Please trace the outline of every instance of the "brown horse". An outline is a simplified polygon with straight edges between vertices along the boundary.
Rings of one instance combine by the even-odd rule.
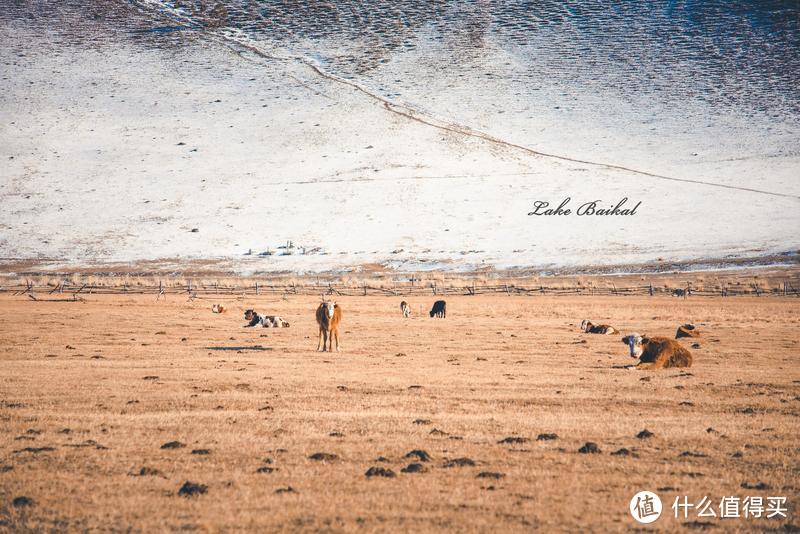
[[[319,327],[319,334],[318,351],[325,351],[327,346],[328,352],[333,351],[333,343],[335,338],[336,347],[335,351],[339,352],[339,327],[342,315],[341,307],[334,301],[322,301],[316,311],[316,317]]]

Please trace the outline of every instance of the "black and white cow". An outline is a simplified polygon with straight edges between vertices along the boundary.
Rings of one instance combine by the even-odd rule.
[[[244,327],[254,327],[261,326],[265,328],[276,327],[274,328],[290,327],[289,322],[284,320],[279,316],[263,316],[259,314],[252,309],[245,310],[244,318],[250,322]]]

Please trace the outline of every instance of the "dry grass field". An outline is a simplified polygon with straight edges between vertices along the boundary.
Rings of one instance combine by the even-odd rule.
[[[635,492],[648,488],[662,496],[665,513],[652,527],[671,530],[688,527],[722,530],[791,530],[796,527],[800,489],[800,298],[715,298],[448,296],[447,319],[430,319],[426,312],[434,298],[411,298],[412,319],[401,319],[398,298],[352,297],[343,299],[342,353],[318,353],[314,297],[261,297],[187,301],[185,297],[86,295],[86,302],[64,302],[52,294],[37,301],[7,295],[0,300],[0,530],[23,531],[415,531],[622,531],[636,528],[627,506]],[[678,325],[693,321],[703,332],[695,349],[692,369],[649,372],[625,368],[632,362],[618,336],[583,335],[577,327],[584,318],[632,331],[673,337]],[[729,496],[786,496],[789,509],[787,519],[674,519],[670,506],[677,495],[696,500]],[[289,329],[243,328],[242,311],[248,307],[289,319]],[[205,486],[206,492],[188,496],[180,491],[186,481]],[[394,477],[365,476],[371,467],[390,469]],[[593,441],[602,452],[582,455],[578,449]],[[211,314],[213,301],[229,307],[227,314]],[[402,471],[411,463],[421,464],[418,472]],[[646,428],[653,436],[636,437]]]

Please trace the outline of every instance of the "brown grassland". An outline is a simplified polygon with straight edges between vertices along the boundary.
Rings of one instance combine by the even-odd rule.
[[[82,303],[55,294],[34,301],[24,296],[0,295],[0,530],[23,531],[426,531],[622,531],[638,527],[628,512],[629,499],[641,489],[656,491],[664,502],[664,515],[652,526],[668,530],[693,527],[733,530],[791,530],[796,524],[800,489],[800,299],[779,297],[691,298],[645,297],[447,296],[447,319],[430,319],[426,313],[435,298],[407,297],[414,313],[410,320],[401,318],[398,297],[350,297],[338,299],[343,308],[342,353],[317,353],[316,298],[269,296],[188,300],[185,296],[86,295]],[[703,332],[699,338],[679,340],[688,347],[695,343],[693,368],[651,372],[626,369],[632,362],[618,336],[585,335],[578,330],[581,319],[611,324],[621,330],[673,337],[679,324],[694,322]],[[690,499],[778,495],[789,499],[787,519],[673,519],[670,505],[679,494]],[[287,329],[242,328],[244,308],[283,316],[293,325]],[[207,486],[204,494],[184,496],[179,491],[186,481]],[[395,477],[365,476],[371,466],[391,469]],[[587,442],[595,442],[602,452],[585,455],[577,451]],[[228,314],[211,314],[212,301],[227,306]],[[412,450],[426,451],[428,461],[406,456]],[[410,463],[422,464],[422,472],[401,472]],[[319,461],[309,458],[316,453],[335,455]],[[636,438],[646,428],[653,436]]]

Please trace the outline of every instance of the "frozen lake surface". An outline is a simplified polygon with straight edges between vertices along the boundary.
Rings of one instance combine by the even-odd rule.
[[[0,55],[3,90],[0,94],[0,258],[53,259],[82,265],[162,259],[224,259],[240,270],[316,271],[379,263],[402,269],[584,266],[762,255],[800,249],[800,12],[795,2],[735,4],[719,2],[675,3],[536,2],[309,2],[304,10],[279,2],[124,2],[106,1],[87,6],[53,1],[14,4],[0,14]],[[607,209],[627,197],[632,216],[577,216],[573,210],[590,200]],[[573,213],[565,216],[528,216],[538,200],[557,205],[569,196]]]

